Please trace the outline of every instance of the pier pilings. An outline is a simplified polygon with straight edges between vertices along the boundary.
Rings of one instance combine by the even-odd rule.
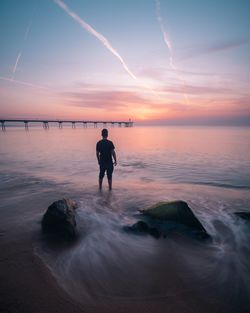
[[[76,128],[76,124],[82,123],[83,127],[83,128],[87,128],[88,124],[93,126],[95,128],[99,127],[98,126],[98,125],[102,125],[104,127],[110,126],[113,127],[116,125],[119,127],[133,127],[133,123],[131,120],[127,121],[112,121],[81,120],[49,120],[29,119],[0,119],[1,127],[2,131],[6,131],[6,125],[8,122],[15,123],[24,123],[25,130],[29,130],[29,123],[38,123],[42,124],[44,129],[49,129],[49,124],[52,123],[56,124],[57,122],[59,128],[62,128],[63,123],[70,123],[72,126],[72,128]]]
[[[6,130],[5,125],[5,121],[1,121],[1,127],[2,131],[5,131]]]
[[[43,128],[45,129],[49,129],[49,122],[47,121],[43,121]]]

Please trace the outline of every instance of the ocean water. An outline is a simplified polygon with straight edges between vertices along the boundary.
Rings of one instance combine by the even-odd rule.
[[[23,129],[10,127],[4,132],[0,132],[1,151],[0,158],[1,188],[9,186],[9,192],[16,195],[12,203],[18,202],[24,196],[34,202],[37,196],[33,191],[34,185],[38,184],[41,191],[59,188],[62,195],[72,196],[78,203],[77,219],[79,238],[75,244],[55,246],[50,244],[40,236],[34,243],[34,252],[41,258],[62,287],[77,301],[92,303],[98,299],[112,301],[145,301],[145,299],[166,299],[175,306],[176,312],[193,312],[192,306],[185,307],[185,301],[180,302],[175,299],[187,297],[191,294],[203,299],[204,307],[211,307],[216,312],[247,312],[250,304],[250,246],[250,223],[239,219],[233,213],[237,211],[250,211],[250,128],[208,127],[139,127],[127,128],[109,127],[109,139],[113,141],[116,148],[118,163],[113,176],[113,191],[109,193],[105,179],[103,192],[98,191],[98,168],[95,152],[95,146],[100,137],[101,128],[79,128],[74,129],[68,128],[59,129],[55,127],[48,130],[31,126],[28,132]],[[136,236],[125,232],[123,227],[132,224],[139,219],[138,209],[146,207],[159,201],[186,200],[189,205],[212,237],[211,242],[202,243],[184,233],[177,234],[173,232],[167,238],[158,240],[148,236]],[[32,223],[32,214],[36,214],[37,219],[41,219],[43,212],[32,213],[32,208],[26,207],[30,218],[22,223]]]

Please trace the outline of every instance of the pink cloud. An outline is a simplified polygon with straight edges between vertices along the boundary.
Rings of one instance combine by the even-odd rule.
[[[239,39],[234,39],[222,42],[218,42],[208,45],[201,47],[193,47],[188,49],[188,48],[184,49],[184,54],[183,52],[179,55],[178,59],[183,59],[181,60],[193,58],[201,56],[215,53],[223,51],[232,49],[246,45],[250,43],[250,38],[237,38]]]
[[[146,68],[139,71],[139,75],[150,78],[156,80],[161,81],[166,79],[167,74],[171,73],[172,74],[179,74],[187,76],[214,76],[218,75],[216,73],[200,72],[189,71],[177,69],[175,70],[167,68]],[[180,81],[178,80],[176,79],[176,81]]]
[[[235,120],[243,122],[246,118],[246,116],[250,116],[250,105],[248,96],[243,97],[235,94],[228,88],[220,88],[205,86],[198,86],[192,85],[184,86],[172,85],[161,89],[162,97],[153,100],[130,90],[105,90],[104,87],[90,86],[81,91],[73,91],[63,92],[59,95],[64,104],[70,111],[90,116],[104,115],[112,112],[113,117],[129,116],[136,120],[143,119],[149,121],[166,121],[173,124],[188,123],[192,124],[213,123],[221,121],[227,122]],[[190,98],[190,103],[188,104],[180,97],[168,97],[167,93],[171,93],[179,95],[184,92],[196,96]],[[164,102],[164,92],[166,92],[166,100]]]
[[[65,92],[62,94],[67,104],[72,106],[83,107],[106,109],[110,108],[115,109],[120,109],[125,108],[129,105],[134,104],[140,105],[150,103],[150,102],[136,93],[128,91],[105,91],[97,91],[75,92]]]
[[[193,95],[220,94],[232,94],[232,90],[228,88],[214,87],[205,86],[189,85],[177,85],[173,86],[167,86],[161,89],[161,91],[169,92],[173,93],[184,94],[182,93]]]

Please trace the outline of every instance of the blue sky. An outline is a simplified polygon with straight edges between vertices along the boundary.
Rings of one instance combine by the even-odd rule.
[[[249,92],[250,76],[250,1],[218,0],[205,1],[191,0],[160,1],[148,0],[105,1],[97,0],[69,0],[61,2],[67,5],[67,10],[74,13],[106,39],[118,53],[128,68],[137,78],[131,77],[119,60],[105,45],[70,16],[55,0],[0,0],[0,38],[1,42],[0,61],[0,115],[4,117],[43,117],[106,118],[111,115],[117,119],[132,118],[139,121],[162,123],[170,121],[196,123],[219,121],[223,123],[230,120],[237,124],[245,123],[250,114]],[[171,48],[165,43],[163,30],[171,44]],[[160,14],[162,25],[158,22]],[[157,2],[160,9],[157,14]],[[172,66],[170,60],[171,56],[173,61]]]

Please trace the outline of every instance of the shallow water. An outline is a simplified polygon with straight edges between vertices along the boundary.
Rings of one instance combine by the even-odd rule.
[[[249,157],[250,145],[250,128],[179,127],[134,127],[132,128],[110,128],[110,139],[114,142],[118,156],[118,165],[115,176],[116,181],[133,180],[145,182],[152,181],[166,183],[186,183],[238,188],[250,188],[250,161]],[[52,128],[48,130],[32,127],[29,131],[25,131],[21,128],[7,128],[7,132],[0,132],[1,150],[0,154],[1,158],[0,169],[7,172],[18,171],[48,178],[87,185],[95,183],[97,167],[95,152],[95,145],[100,136],[101,129],[66,128],[62,129]]]
[[[98,170],[95,157],[95,144],[99,137],[100,129],[51,129],[47,131],[34,128],[28,132],[18,129],[7,129],[6,133],[1,133],[1,160],[0,164],[2,183],[19,190],[17,202],[22,191],[24,195],[32,197],[32,187],[36,182],[42,190],[51,189],[58,184],[64,190],[72,190],[79,204],[77,219],[79,238],[74,245],[50,244],[42,237],[34,243],[34,250],[44,261],[58,281],[72,297],[85,303],[103,299],[160,299],[164,298],[175,299],[191,293],[204,298],[204,306],[222,306],[225,312],[230,308],[230,312],[246,312],[249,305],[250,273],[249,256],[250,224],[235,217],[233,212],[249,210],[250,191],[250,130],[242,128],[200,128],[154,127],[145,128],[110,128],[110,136],[116,147],[118,158],[118,164],[114,174],[114,189],[111,193],[107,191],[106,181],[102,194],[97,189],[97,174]],[[173,231],[164,239],[157,240],[148,236],[137,236],[124,232],[123,226],[132,224],[139,218],[138,209],[148,206],[157,201],[181,199],[186,201],[214,239],[208,243],[199,242],[184,232],[178,234]]]
[[[120,188],[114,193],[95,193],[87,192],[79,200],[79,208],[77,212],[78,231],[81,235],[76,244],[66,248],[55,250],[54,245],[50,245],[42,240],[36,246],[35,250],[49,266],[51,270],[62,286],[78,301],[95,301],[99,298],[126,299],[134,299],[138,300],[176,297],[189,292],[198,293],[206,297],[205,303],[209,305],[215,302],[224,302],[224,297],[229,297],[225,305],[229,305],[233,312],[243,312],[249,306],[250,274],[249,260],[250,252],[249,244],[250,236],[250,225],[236,218],[232,213],[240,207],[247,206],[249,199],[244,192],[237,193],[241,201],[235,199],[237,192],[233,195],[227,196],[227,190],[218,194],[213,188],[196,187],[197,196],[189,186],[181,185],[181,191],[172,186],[165,187],[158,185],[155,190],[153,186],[142,191],[138,185],[134,185],[131,189]],[[133,224],[138,218],[137,209],[156,202],[159,198],[165,200],[180,198],[187,201],[213,238],[211,242],[202,242],[198,241],[185,232],[179,234],[169,232],[167,238],[158,240],[148,236],[138,236],[124,232],[123,226]]]

